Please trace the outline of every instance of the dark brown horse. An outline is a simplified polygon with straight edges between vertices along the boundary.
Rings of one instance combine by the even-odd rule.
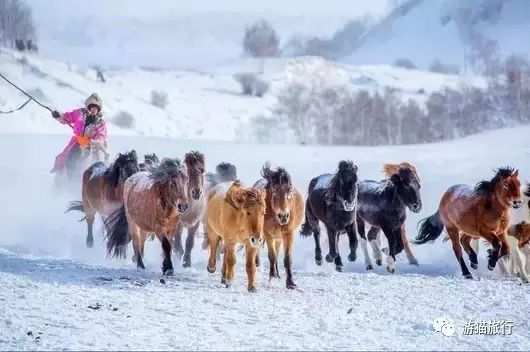
[[[163,275],[173,275],[173,268],[171,257],[171,246],[170,239],[174,236],[180,216],[188,209],[188,178],[186,169],[179,159],[164,158],[158,167],[148,172],[139,172],[132,176],[125,182],[124,191],[124,204],[107,219],[106,224],[108,231],[108,241],[107,246],[108,254],[114,256],[125,256],[125,250],[130,236],[133,242],[134,257],[138,267],[145,268],[143,261],[143,256],[145,240],[148,234],[153,233],[157,236],[161,243],[164,254],[162,269]]]
[[[205,185],[205,156],[201,153],[197,151],[188,152],[184,157],[184,162],[186,166],[189,180],[188,191],[188,209],[180,218],[174,238],[174,244],[173,249],[179,258],[183,256],[183,267],[191,267],[191,252],[193,248],[195,236],[201,221],[206,206]],[[182,233],[184,228],[188,228],[187,240],[186,238],[185,252],[182,246]]]
[[[292,277],[292,255],[294,240],[294,232],[300,224],[304,215],[304,200],[302,196],[292,184],[291,178],[288,172],[282,167],[272,170],[270,164],[266,163],[262,170],[262,179],[255,183],[254,187],[266,190],[266,209],[263,230],[268,249],[268,254],[270,265],[270,269],[269,278],[279,278],[278,261],[279,250],[282,243],[284,247],[284,265],[286,273],[286,287],[293,290],[296,286]],[[256,258],[256,265],[259,265],[259,252]]]
[[[470,245],[471,238],[484,238],[494,247],[489,251],[488,260],[488,269],[493,270],[499,258],[509,254],[510,248],[507,237],[507,232],[510,218],[509,207],[518,208],[522,206],[521,193],[521,184],[518,176],[518,172],[511,168],[507,167],[498,169],[494,177],[489,181],[481,181],[473,188],[467,185],[456,185],[451,187],[444,193],[436,213],[420,222],[421,226],[418,235],[413,243],[422,244],[432,241],[439,237],[445,227],[451,240],[455,255],[461,267],[462,273],[465,278],[473,278],[462,257],[462,246],[468,255],[473,268],[477,267],[477,255]]]
[[[84,171],[82,179],[82,201],[75,201],[70,203],[67,212],[74,210],[84,212],[88,230],[86,244],[89,248],[93,246],[93,224],[95,220],[95,214],[98,213],[105,219],[111,215],[116,209],[123,205],[123,189],[125,181],[131,176],[138,171],[137,153],[134,150],[133,151],[119,155],[113,163],[109,165],[102,162],[96,162]]]

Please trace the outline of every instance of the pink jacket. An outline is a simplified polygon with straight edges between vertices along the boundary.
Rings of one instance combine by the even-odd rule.
[[[85,120],[85,109],[81,108],[62,114],[58,121],[69,126],[73,129],[74,135],[61,153],[56,157],[54,166],[51,172],[55,172],[65,167],[70,153],[77,142],[75,136],[83,136],[83,132]],[[105,143],[107,133],[105,121],[101,120],[99,122],[89,126],[85,132],[85,136],[89,137],[90,140],[98,140]]]

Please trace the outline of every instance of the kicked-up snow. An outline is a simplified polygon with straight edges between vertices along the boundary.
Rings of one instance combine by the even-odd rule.
[[[384,266],[367,273],[359,248],[357,262],[344,261],[344,273],[335,272],[332,264],[314,264],[314,239],[296,236],[293,263],[296,290],[286,290],[282,254],[279,261],[281,279],[269,281],[266,249],[261,252],[261,266],[258,270],[256,294],[247,293],[243,251],[238,252],[235,283],[229,290],[220,283],[220,262],[214,275],[206,272],[207,255],[197,238],[192,254],[193,266],[185,270],[174,256],[175,277],[161,277],[161,246],[157,239],[146,243],[145,270],[138,270],[131,260],[131,247],[125,260],[107,259],[104,239],[97,220],[94,249],[85,248],[86,224],[78,222],[78,214],[63,214],[68,201],[80,199],[80,195],[57,194],[52,187],[53,177],[48,172],[57,151],[62,149],[67,137],[46,135],[3,135],[0,141],[0,192],[3,204],[0,220],[0,350],[60,350],[121,349],[130,350],[197,349],[206,350],[525,350],[530,349],[530,285],[520,285],[516,278],[506,278],[486,269],[486,246],[480,245],[478,272],[473,272],[474,280],[463,279],[450,244],[439,240],[433,244],[411,247],[421,265],[409,266],[404,253],[398,254],[395,274],[388,274]],[[263,163],[269,160],[273,167],[283,166],[291,173],[294,184],[305,197],[309,182],[314,176],[334,172],[342,159],[351,159],[358,167],[359,179],[382,179],[382,163],[408,161],[416,166],[421,176],[423,210],[418,214],[409,213],[406,224],[409,237],[415,237],[416,221],[434,212],[444,191],[453,184],[472,184],[492,177],[494,168],[509,165],[519,168],[522,181],[530,180],[530,127],[519,127],[485,133],[448,143],[393,147],[336,147],[249,145],[203,141],[110,136],[109,149],[113,154],[134,148],[140,154],[155,152],[160,156],[180,157],[193,148],[205,153],[210,172],[221,161],[232,162],[238,169],[238,176],[245,185],[258,181]],[[508,335],[467,335],[471,323],[502,321],[513,327]],[[348,249],[346,236],[341,236],[340,251],[345,260]],[[433,321],[444,318],[448,323],[435,330]],[[327,239],[322,228],[322,252],[327,253]]]

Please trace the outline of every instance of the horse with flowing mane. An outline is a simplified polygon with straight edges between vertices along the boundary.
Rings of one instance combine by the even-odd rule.
[[[110,216],[105,223],[108,230],[108,236],[107,251],[109,256],[124,257],[127,244],[131,237],[133,242],[134,258],[138,267],[144,269],[143,256],[145,241],[148,234],[154,233],[161,243],[164,255],[162,269],[163,275],[173,275],[173,268],[171,257],[171,246],[170,239],[174,236],[179,219],[188,207],[188,179],[186,168],[179,159],[164,158],[159,166],[149,171],[139,172],[127,179],[124,186],[123,205]]]
[[[125,181],[139,170],[136,151],[133,150],[123,154],[119,154],[113,163],[109,165],[102,162],[96,162],[83,172],[82,181],[82,201],[74,201],[70,203],[66,211],[67,212],[75,210],[84,212],[88,231],[86,239],[86,244],[90,249],[93,245],[93,224],[95,220],[95,214],[99,213],[104,220],[123,204],[123,190]]]
[[[453,185],[443,195],[437,211],[431,216],[420,221],[420,227],[418,235],[413,243],[422,244],[433,241],[440,236],[445,227],[453,246],[453,250],[462,270],[462,275],[469,280],[473,278],[466,265],[462,253],[462,246],[468,255],[473,269],[478,267],[477,254],[470,245],[471,238],[484,238],[492,245],[488,257],[488,269],[493,270],[498,260],[510,252],[510,247],[507,236],[507,231],[510,221],[510,208],[520,208],[522,204],[520,187],[519,172],[510,167],[497,169],[493,178],[489,181],[481,181],[473,188],[467,185]]]

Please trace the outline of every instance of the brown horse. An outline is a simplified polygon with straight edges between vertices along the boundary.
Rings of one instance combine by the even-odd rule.
[[[256,269],[255,260],[258,248],[263,240],[263,226],[266,207],[265,200],[266,192],[258,189],[244,187],[239,181],[220,183],[210,190],[208,198],[208,204],[205,218],[206,232],[210,246],[210,254],[207,269],[212,274],[216,269],[216,256],[218,247],[222,239],[224,251],[221,282],[230,288],[234,278],[234,269],[236,261],[236,244],[244,244],[246,251],[246,268],[248,280],[248,292],[256,292]]]
[[[98,213],[102,216],[104,220],[123,204],[123,189],[125,181],[131,176],[139,170],[136,151],[133,151],[119,155],[113,163],[109,165],[102,162],[96,162],[84,171],[82,178],[82,201],[72,201],[66,211],[68,212],[74,210],[84,212],[88,230],[86,241],[87,247],[91,248],[93,245],[93,224],[95,220],[95,214]]]
[[[283,241],[284,249],[284,265],[286,273],[286,288],[291,289],[297,288],[292,277],[292,253],[294,241],[294,232],[301,223],[304,215],[304,200],[301,194],[293,187],[290,175],[284,168],[280,167],[275,170],[271,170],[271,166],[267,162],[262,169],[262,175],[263,179],[257,181],[254,187],[266,190],[266,211],[263,230],[268,249],[268,254],[270,265],[269,278],[280,278],[278,267],[278,256],[280,247]],[[259,265],[259,252],[256,258],[256,265]]]
[[[463,259],[462,252],[462,246],[468,255],[473,268],[478,267],[477,255],[470,245],[470,239],[482,237],[494,247],[489,251],[488,260],[488,269],[493,270],[499,258],[509,254],[510,250],[507,235],[510,217],[509,210],[510,206],[517,209],[522,206],[519,172],[507,167],[498,169],[494,177],[489,181],[482,181],[477,184],[474,189],[466,185],[455,185],[449,188],[443,195],[436,213],[420,222],[421,226],[418,235],[413,243],[420,244],[435,240],[442,232],[445,227],[452,242],[453,249],[462,271],[463,277],[471,279],[472,277]],[[460,239],[460,233],[464,234]]]
[[[398,173],[400,168],[409,169],[415,177],[418,184],[420,184],[420,179],[419,174],[415,166],[407,162],[403,162],[398,164],[385,164],[383,167],[383,171],[386,179],[391,179],[392,175]],[[405,223],[402,224],[401,231],[401,235],[403,243],[404,250],[407,256],[409,263],[413,265],[418,265],[418,262],[411,250],[407,234],[406,229]],[[378,240],[379,242],[379,235]]]
[[[197,151],[188,152],[184,157],[184,162],[186,166],[189,180],[188,191],[188,209],[180,218],[175,235],[173,238],[174,244],[173,249],[180,259],[183,255],[183,267],[191,267],[191,252],[193,248],[195,236],[201,221],[206,205],[206,198],[204,190],[205,186],[205,156]],[[188,229],[187,239],[186,240],[185,251],[183,250],[181,237],[184,228]]]
[[[173,275],[173,266],[171,260],[171,246],[170,239],[175,233],[179,218],[188,209],[188,178],[186,169],[179,159],[164,158],[159,166],[147,172],[139,172],[129,178],[124,184],[124,204],[112,214],[106,222],[108,242],[107,247],[108,255],[125,257],[125,250],[130,236],[133,242],[134,256],[137,266],[144,269],[143,255],[145,240],[148,234],[153,233],[157,236],[161,243],[164,254],[162,269],[163,275]]]

